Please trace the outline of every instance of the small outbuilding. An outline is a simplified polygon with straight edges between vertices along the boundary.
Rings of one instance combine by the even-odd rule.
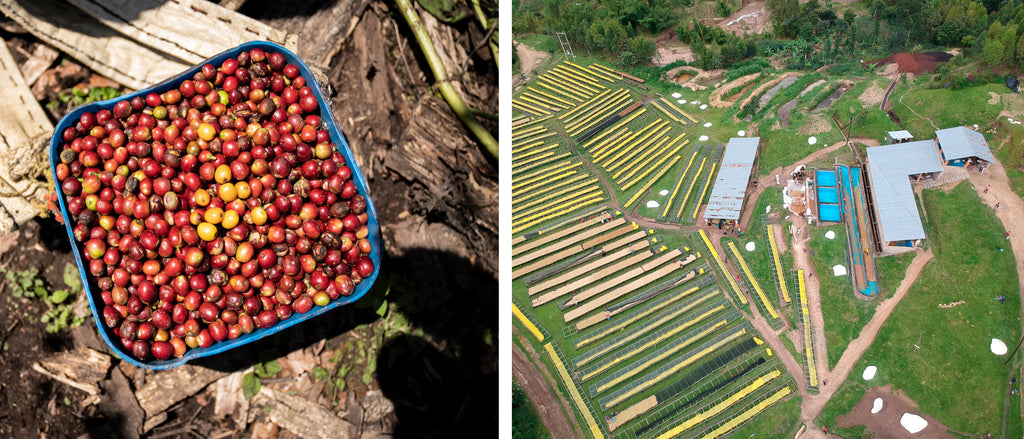
[[[960,126],[936,131],[937,143],[944,162],[948,165],[953,166],[967,167],[978,166],[982,171],[990,163],[994,162],[995,158],[982,134],[967,127]]]
[[[898,131],[890,131],[886,133],[885,140],[887,144],[897,144],[909,142],[913,141],[913,135],[909,131],[905,130],[900,130]]]

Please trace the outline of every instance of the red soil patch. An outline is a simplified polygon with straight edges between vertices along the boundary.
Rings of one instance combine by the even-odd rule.
[[[939,63],[949,61],[953,56],[944,52],[927,52],[925,53],[900,53],[882,59],[868,62],[869,64],[886,65],[884,64],[894,63],[898,64],[898,71],[902,73],[911,73],[919,75],[925,72],[933,70]]]
[[[917,410],[916,404],[901,391],[893,391],[890,385],[869,388],[864,396],[849,413],[835,418],[839,428],[847,428],[857,425],[865,425],[870,432],[877,436],[889,438],[920,438],[951,439],[955,437],[947,431],[947,427],[940,423],[933,417]],[[908,412],[922,417],[928,422],[928,426],[923,430],[915,434],[911,434],[900,424],[900,420],[904,413]],[[883,399],[884,405],[882,410],[876,414],[871,413],[874,399],[879,397]]]

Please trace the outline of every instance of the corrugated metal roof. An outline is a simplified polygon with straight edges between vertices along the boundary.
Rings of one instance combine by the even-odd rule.
[[[897,241],[921,239],[926,238],[908,175],[942,171],[942,162],[933,141],[927,140],[867,148],[868,167],[872,184],[871,187],[877,208],[883,241]]]
[[[901,130],[897,131],[890,131],[887,133],[891,139],[896,140],[902,140],[913,139],[913,135],[909,131],[905,130]]]
[[[944,156],[946,160],[952,160],[970,157],[978,157],[989,162],[994,162],[995,159],[988,145],[983,136],[980,133],[962,126],[935,131],[936,136]]]
[[[745,194],[756,155],[760,139],[759,137],[747,137],[743,138],[731,138],[725,149],[721,165],[716,178],[704,217],[713,218],[739,220]]]

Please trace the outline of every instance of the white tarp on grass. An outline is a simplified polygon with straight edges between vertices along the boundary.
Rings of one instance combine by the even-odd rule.
[[[847,270],[845,266],[841,265],[835,265],[833,268],[833,272],[835,277],[847,275]]]
[[[656,208],[660,206],[660,204],[655,200],[651,200],[647,202],[646,206],[649,208]]]
[[[873,408],[872,406],[871,412],[872,414],[876,414],[881,411],[884,405],[882,398],[876,398],[873,403]]]
[[[831,230],[830,230],[826,232],[825,236],[826,238],[831,240],[835,239],[835,232]]]
[[[756,248],[756,246],[755,242],[751,241],[746,244],[745,247],[748,252],[753,252]]]
[[[869,380],[873,379],[877,371],[877,367],[872,365],[866,367],[861,377],[865,380]]]
[[[901,425],[910,433],[917,433],[927,427],[928,422],[920,416],[908,413],[904,413],[900,421]]]
[[[1002,341],[998,339],[993,338],[990,345],[991,352],[997,355],[1005,355],[1007,352],[1007,348],[1006,344]]]

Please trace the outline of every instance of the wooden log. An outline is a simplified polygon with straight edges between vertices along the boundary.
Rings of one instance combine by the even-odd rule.
[[[248,41],[257,40],[267,40],[288,46],[285,33],[274,29],[256,20],[204,0],[67,0],[72,4],[107,27],[156,51],[170,55],[190,64],[196,64],[212,56]]]
[[[264,385],[257,395],[253,396],[252,405],[263,407],[271,421],[299,436],[308,439],[338,439],[355,437],[357,433],[356,426],[341,418],[321,404],[296,396],[289,395]]]
[[[211,383],[227,375],[227,373],[199,366],[185,365],[178,368],[157,372],[148,378],[146,384],[136,391],[135,395],[145,413],[147,420],[160,414],[181,400],[195,394]]]
[[[111,365],[110,356],[88,348],[78,350],[58,352],[32,364],[32,369],[55,380],[92,395],[98,395],[102,392],[98,384],[104,380]]]

